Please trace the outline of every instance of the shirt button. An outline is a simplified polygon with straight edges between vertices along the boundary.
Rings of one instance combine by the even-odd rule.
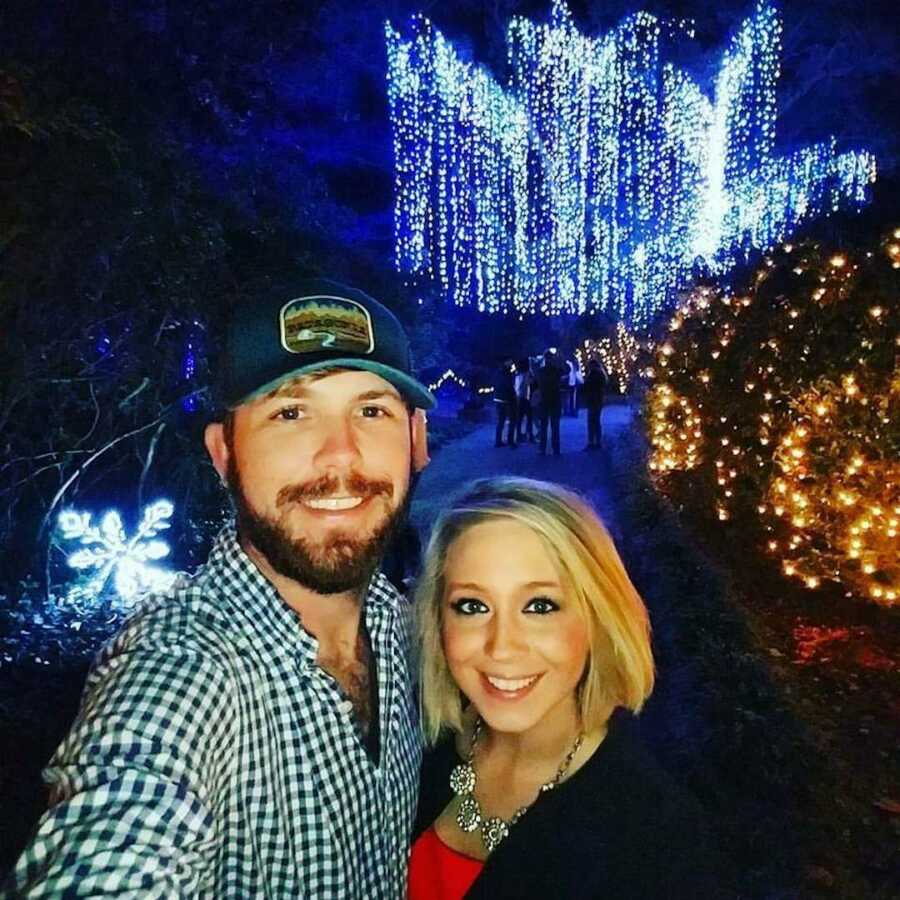
[[[353,704],[350,700],[345,700],[337,703],[337,708],[339,712],[346,715],[350,714],[353,710]]]

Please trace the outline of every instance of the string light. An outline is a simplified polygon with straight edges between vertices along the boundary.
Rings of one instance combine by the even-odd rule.
[[[766,250],[786,238],[803,220],[864,202],[875,175],[875,160],[866,152],[837,153],[832,139],[779,158],[773,154],[781,26],[774,6],[764,0],[740,28],[724,55],[711,100],[687,73],[660,58],[661,21],[644,11],[629,17],[610,33],[593,38],[580,34],[563,0],[553,0],[549,23],[539,25],[518,16],[507,26],[508,81],[502,86],[485,70],[465,61],[424,16],[414,16],[403,34],[387,22],[388,90],[395,160],[395,264],[411,281],[436,282],[455,304],[495,313],[552,315],[602,310],[635,327],[647,324],[659,308],[672,303],[699,259],[713,274],[726,271],[753,249]]]
[[[838,384],[832,379],[822,379],[790,403],[793,426],[785,435],[774,453],[775,473],[766,494],[770,503],[775,496],[785,496],[789,514],[772,529],[787,539],[793,572],[810,588],[818,587],[823,577],[839,580],[859,595],[890,605],[900,592],[900,540],[897,533],[900,520],[900,462],[883,454],[882,448],[888,445],[891,407],[897,405],[890,386],[879,385],[865,369],[844,376]],[[833,412],[823,415],[816,411],[824,402]],[[848,383],[855,387],[851,394],[846,391]],[[867,381],[871,384],[864,392],[861,385]],[[900,378],[893,392],[900,388]]]
[[[440,389],[448,380],[462,388],[467,388],[467,382],[455,373],[452,368],[446,370],[435,382],[429,385],[429,391],[433,392]]]
[[[704,444],[702,421],[697,409],[687,397],[676,394],[670,385],[664,383],[653,386],[648,396],[648,405],[651,412],[649,428],[652,451],[649,463],[651,471],[662,474],[676,470],[690,470],[698,465]]]
[[[194,380],[197,372],[197,361],[202,352],[202,333],[200,323],[195,320],[188,337],[182,362],[182,379],[189,384]],[[188,412],[196,412],[200,406],[200,402],[196,393],[192,393],[182,401],[182,407]]]

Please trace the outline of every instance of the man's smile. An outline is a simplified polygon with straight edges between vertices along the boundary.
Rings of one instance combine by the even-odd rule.
[[[353,509],[362,504],[365,498],[354,496],[349,496],[345,497],[328,497],[302,500],[304,505],[312,509],[330,511],[341,511]]]

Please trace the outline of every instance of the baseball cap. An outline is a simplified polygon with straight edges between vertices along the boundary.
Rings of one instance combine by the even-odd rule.
[[[242,299],[234,309],[227,330],[222,400],[229,409],[276,389],[282,383],[298,375],[336,368],[354,369],[372,372],[392,384],[405,399],[417,408],[432,409],[437,403],[432,393],[412,376],[409,341],[403,326],[390,310],[360,290],[327,279],[317,278],[293,282],[275,287],[260,295]]]

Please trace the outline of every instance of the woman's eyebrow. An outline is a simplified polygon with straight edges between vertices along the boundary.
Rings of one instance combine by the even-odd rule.
[[[469,590],[484,591],[485,589],[482,585],[472,582],[449,582],[447,586],[447,591],[458,590]],[[556,581],[539,581],[526,582],[521,587],[528,590],[542,588],[549,588],[558,589],[562,586]]]
[[[447,586],[447,591],[458,590],[469,590],[482,591],[484,590],[483,586],[473,582],[450,582]]]

